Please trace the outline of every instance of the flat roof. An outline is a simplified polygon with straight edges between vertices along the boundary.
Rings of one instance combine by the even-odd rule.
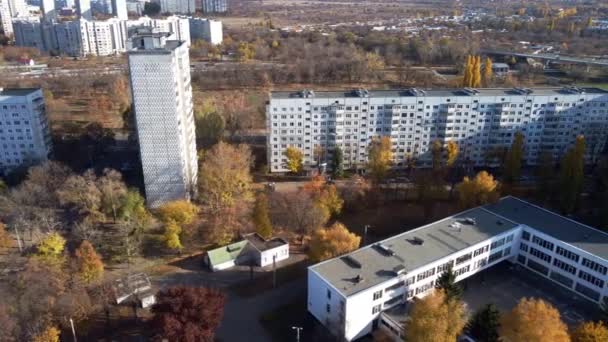
[[[26,96],[30,94],[39,90],[41,89],[39,88],[0,88],[0,96]]]
[[[406,273],[448,256],[454,253],[512,229],[518,225],[483,208],[478,207],[413,230],[392,237],[375,244],[361,248],[346,255],[313,265],[309,268],[316,272],[347,297],[351,295],[396,277],[395,269]],[[379,248],[379,243],[392,251],[392,255]],[[357,276],[363,280],[356,282]],[[465,222],[466,218],[473,219]]]
[[[537,96],[560,95],[608,94],[608,91],[593,87],[577,88],[580,92],[570,92],[567,90],[575,88],[555,87],[542,87],[540,88],[525,88],[529,93],[523,93],[516,88],[477,88],[472,91],[464,88],[440,89],[417,89],[413,88],[405,89],[379,90],[365,90],[367,95],[363,96],[359,95],[356,90],[326,91],[312,91],[308,97],[302,97],[302,91],[274,91],[270,93],[270,99],[307,98],[311,99],[320,98],[354,98],[358,97],[365,98],[402,97],[439,97],[462,96],[516,96],[520,95]]]
[[[207,257],[208,255],[210,265],[214,266],[222,264],[229,261],[234,260],[240,255],[248,244],[248,240],[243,240],[228,245],[211,250],[207,251]]]
[[[261,252],[279,247],[288,243],[286,241],[280,238],[274,238],[266,240],[257,233],[253,233],[244,236],[246,240],[250,242],[257,250]]]
[[[608,234],[596,229],[578,222],[517,198],[509,196],[501,199],[498,203],[485,206],[486,209],[515,222],[522,224],[560,240],[603,259],[608,260]]]

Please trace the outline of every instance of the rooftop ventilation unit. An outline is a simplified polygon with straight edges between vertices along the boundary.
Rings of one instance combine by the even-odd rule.
[[[393,268],[393,272],[397,275],[399,275],[407,273],[404,265],[398,265]]]
[[[354,90],[354,94],[359,97],[369,97],[369,91],[366,89],[361,88],[359,89]]]
[[[581,88],[573,86],[567,86],[569,87],[564,87],[562,90],[567,93],[572,94],[585,94],[585,90]]]
[[[466,217],[462,219],[461,222],[468,225],[476,225],[476,218]]]
[[[353,280],[356,283],[361,283],[364,279],[359,273]]]
[[[421,89],[415,88],[410,88],[409,90],[408,88],[408,93],[409,93],[414,96],[425,96],[427,92]]]
[[[516,87],[512,89],[512,90],[518,94],[523,95],[528,95],[534,92],[532,91],[534,90],[527,88]]]
[[[497,225],[502,226],[503,224],[504,223],[500,220],[497,220],[496,223]]]
[[[358,269],[362,268],[362,264],[353,257],[351,255],[347,255],[341,258],[350,266],[354,268],[358,268]]]
[[[383,254],[387,256],[392,256],[395,254],[394,251],[387,246],[383,244],[376,244],[373,246]]]
[[[463,88],[463,90],[466,94],[471,95],[475,95],[479,94],[479,91],[477,89],[468,87]]]
[[[462,226],[461,225],[459,222],[453,222],[448,226],[454,230],[459,231],[461,231]]]
[[[228,252],[233,252],[241,249],[240,246],[229,245],[229,246],[226,247],[226,248]]]
[[[414,245],[422,245],[424,244],[424,240],[418,237],[414,237],[411,239],[407,239],[407,241]]]
[[[314,97],[314,91],[307,89],[305,89],[300,92],[302,98],[307,98]]]

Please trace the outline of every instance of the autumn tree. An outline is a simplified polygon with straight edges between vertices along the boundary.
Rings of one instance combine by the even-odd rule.
[[[443,151],[443,147],[441,141],[437,140],[434,140],[431,147],[432,161],[432,167],[434,172],[436,173],[441,170],[442,166]]]
[[[456,186],[457,192],[458,192],[460,205],[464,208],[469,208],[497,201],[500,197],[498,181],[494,180],[493,176],[486,171],[480,171],[473,179],[469,179],[469,177],[464,177],[463,181]]]
[[[225,129],[226,124],[224,119],[221,115],[214,111],[209,113],[197,112],[195,116],[196,138],[201,142],[203,147],[209,147],[214,145],[222,139]]]
[[[183,244],[182,246],[180,235],[182,231],[182,227],[173,219],[168,219],[164,225],[164,230],[163,239],[167,248],[180,251],[183,249]]]
[[[303,235],[309,234],[316,229],[324,226],[330,218],[327,210],[319,206],[318,202],[308,193],[304,191],[294,192],[283,193],[273,192],[270,199],[272,211],[271,209],[272,222],[276,222],[276,224],[290,229]]]
[[[197,206],[186,200],[174,200],[176,201],[171,201],[164,204],[157,209],[157,214],[160,220],[165,223],[172,221],[181,226],[187,225],[192,223],[196,217],[200,209]]]
[[[320,228],[314,231],[310,244],[309,254],[311,259],[316,262],[332,258],[352,251],[358,248],[360,244],[361,238],[355,234],[350,232],[343,224],[337,222],[328,228]]]
[[[258,234],[266,239],[272,238],[273,230],[272,224],[269,216],[269,207],[268,200],[267,196],[260,192],[256,198],[254,205],[252,216],[253,222],[255,226],[256,230]]]
[[[49,234],[38,244],[37,249],[37,257],[41,260],[49,264],[57,264],[63,262],[63,252],[65,247],[66,241],[59,233],[54,232]]]
[[[84,240],[75,251],[76,263],[80,278],[87,284],[99,280],[103,276],[104,266],[101,258],[89,241]]]
[[[524,151],[524,135],[519,131],[515,133],[515,136],[510,148],[507,153],[505,161],[503,170],[504,176],[504,181],[511,184],[515,182],[519,179],[521,172],[523,155]]]
[[[53,326],[48,326],[42,331],[37,335],[34,336],[32,341],[35,342],[59,342],[60,340],[60,331],[57,327]]]
[[[600,322],[584,322],[577,326],[572,333],[571,338],[572,342],[604,342],[608,341],[608,329],[603,322],[599,321]]]
[[[368,150],[368,171],[376,182],[381,181],[387,174],[392,164],[392,159],[393,157],[391,140],[389,136],[384,136],[379,139],[375,138],[371,141]]]
[[[344,167],[343,154],[342,149],[338,146],[336,146],[333,153],[332,162],[332,176],[337,179],[342,178],[344,175]]]
[[[223,142],[219,142],[203,155],[198,178],[199,198],[203,205],[208,224],[211,229],[210,239],[215,240],[220,239],[225,240],[231,238],[236,231],[245,225],[250,224],[250,207],[253,196],[251,188],[252,180],[250,169],[253,163],[253,159],[250,148],[245,145],[231,145]]]
[[[585,140],[583,136],[578,136],[576,139],[575,145],[565,154],[561,161],[559,178],[560,190],[559,192],[561,208],[564,213],[571,213],[576,207],[578,203],[580,195],[582,191],[584,179],[584,167],[585,145]]]
[[[498,331],[500,327],[500,313],[494,304],[487,304],[474,313],[468,322],[465,329],[469,335],[479,342],[499,342],[499,336]]]
[[[156,297],[156,302],[151,309],[154,316],[154,327],[158,328],[159,337],[171,341],[194,342],[210,342],[214,341],[215,332],[222,320],[226,295],[219,290],[201,287],[176,286],[160,291]]]
[[[0,224],[0,248],[9,248],[13,246],[14,242],[8,231],[7,232],[6,227],[1,221]]]
[[[463,291],[462,286],[456,283],[456,275],[453,270],[453,267],[450,265],[447,270],[442,273],[438,278],[436,282],[435,287],[437,289],[443,290],[444,293],[449,300],[456,299],[461,299]]]
[[[404,335],[406,341],[427,342],[454,342],[463,329],[466,323],[466,319],[463,302],[456,300],[449,300],[442,290],[436,290],[415,302],[404,325]]]
[[[93,170],[88,170],[82,175],[72,175],[68,177],[57,193],[60,203],[64,206],[83,216],[88,216],[95,217],[96,219],[100,218],[101,213],[100,209],[101,205],[101,193],[96,183],[97,182],[97,178]]]
[[[484,83],[486,87],[490,85],[492,81],[493,77],[493,73],[492,68],[493,64],[491,59],[489,58],[491,57],[487,57],[485,62],[483,78]]]
[[[128,191],[127,187],[123,181],[121,173],[112,169],[104,169],[102,176],[98,178],[96,183],[100,193],[100,209],[104,215],[111,216],[114,222],[118,221],[119,211],[123,204]]]
[[[293,146],[289,146],[285,152],[285,157],[287,158],[286,165],[287,169],[291,172],[296,174],[301,172],[303,169],[303,154],[301,150]]]
[[[446,166],[449,168],[453,166],[457,159],[459,154],[459,147],[456,141],[449,141],[446,145],[446,154],[447,152],[446,161]]]
[[[550,341],[557,342],[570,342],[567,327],[561,319],[559,311],[550,304],[540,299],[528,298],[523,298],[513,309],[502,317],[501,326],[499,330],[502,341],[509,342],[517,342],[521,341],[536,342]]]
[[[537,196],[542,200],[546,200],[550,198],[552,193],[552,186],[554,182],[555,164],[553,157],[553,153],[546,151],[541,151],[539,154],[538,160],[536,168],[536,175],[538,178],[536,185]]]

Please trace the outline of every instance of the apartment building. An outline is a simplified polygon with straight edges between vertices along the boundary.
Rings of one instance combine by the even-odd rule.
[[[93,17],[91,9],[91,1],[89,0],[76,0],[76,7],[79,18],[89,20],[93,20]]]
[[[49,125],[42,90],[38,88],[18,88],[14,89],[0,88],[0,173],[4,174],[20,167],[25,167],[47,161],[52,152],[52,145]]]
[[[192,14],[196,12],[195,4],[195,0],[160,0],[161,13],[184,14]]]
[[[134,36],[131,41],[131,48],[128,53],[130,80],[144,181],[147,204],[151,207],[157,207],[168,201],[180,199],[189,199],[196,190],[198,168],[190,75],[189,51],[186,42],[166,39],[170,34],[149,33]]]
[[[224,13],[228,11],[228,9],[227,0],[201,0],[202,2],[202,9],[203,13]]]
[[[130,37],[138,28],[151,28],[162,33],[167,32],[173,34],[175,40],[184,41],[188,47],[191,45],[190,27],[188,18],[177,16],[172,16],[162,19],[155,19],[145,16],[137,19],[127,21],[127,27]]]
[[[515,263],[592,302],[599,303],[608,295],[606,284],[608,268],[608,234],[513,197],[506,197],[494,204],[475,208],[362,248],[343,256],[325,261],[308,268],[308,311],[337,336],[349,341],[362,337],[380,326],[398,336],[402,333],[403,316],[395,317],[394,313],[402,312],[415,297],[422,297],[432,290],[438,277],[451,266],[459,281],[504,261]]]
[[[112,0],[111,3],[113,16],[119,19],[120,20],[128,20],[128,16],[126,0]]]
[[[8,36],[13,36],[12,19],[16,17],[28,16],[29,12],[27,7],[27,3],[23,0],[0,0],[0,20],[4,34]]]
[[[525,137],[525,163],[535,164],[541,151],[548,151],[559,157],[571,146],[577,135],[582,134],[586,136],[588,157],[593,158],[604,148],[608,132],[608,92],[599,88],[566,88],[462,89],[428,90],[417,89],[368,91],[363,89],[343,92],[317,92],[309,90],[298,92],[272,92],[267,105],[268,159],[271,172],[287,172],[284,151],[291,145],[303,151],[305,166],[311,168],[330,161],[334,149],[339,146],[344,154],[345,167],[354,169],[366,167],[368,146],[373,138],[387,136],[391,138],[395,167],[405,167],[407,160],[414,158],[419,166],[431,166],[431,142],[438,140],[445,144],[449,141],[457,141],[460,147],[460,159],[477,166],[497,164],[492,152],[511,145],[516,132],[521,131]]]
[[[223,31],[222,22],[220,21],[209,19],[204,18],[190,17],[189,22],[191,39],[201,39],[206,41],[214,45],[218,45],[222,43],[223,39]]]

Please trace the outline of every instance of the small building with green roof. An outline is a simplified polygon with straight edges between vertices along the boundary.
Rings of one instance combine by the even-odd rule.
[[[256,233],[244,235],[243,240],[221,247],[208,251],[205,257],[205,262],[212,271],[217,271],[227,269],[239,265],[248,265],[253,263],[258,266],[263,267],[288,258],[289,256],[289,245],[285,240],[278,238],[274,238],[267,240]]]

